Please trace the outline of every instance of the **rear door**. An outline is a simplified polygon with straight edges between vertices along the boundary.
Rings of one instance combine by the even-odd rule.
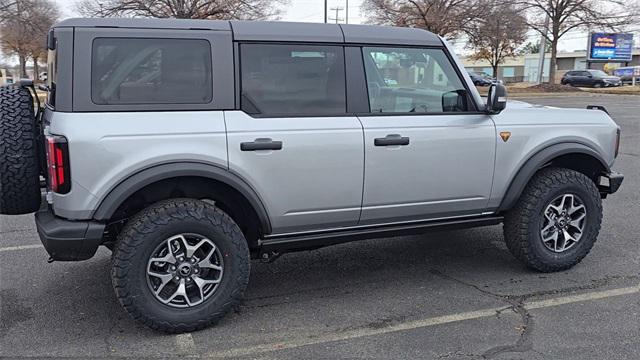
[[[239,45],[240,86],[241,110],[224,112],[227,127],[230,170],[247,180],[262,198],[270,217],[274,233],[281,233],[355,225],[359,219],[362,196],[364,160],[363,129],[356,116],[347,115],[344,47],[340,45],[245,43]]]
[[[576,72],[570,71],[564,75],[565,80],[570,84],[576,84],[577,79],[576,76]]]
[[[496,140],[495,126],[489,116],[478,111],[467,91],[460,75],[443,48],[389,47],[362,47],[371,112],[359,116],[364,128],[365,148],[365,181],[361,224],[429,219],[482,213],[489,199],[493,175]]]

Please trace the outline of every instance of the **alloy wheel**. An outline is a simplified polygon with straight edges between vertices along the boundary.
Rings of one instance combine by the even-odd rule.
[[[542,241],[545,247],[549,250],[558,253],[566,251],[577,244],[582,236],[585,228],[587,211],[583,201],[576,194],[563,194],[554,199],[545,209],[543,214],[544,216],[540,232]]]
[[[164,240],[152,253],[147,265],[146,275],[149,288],[157,300],[172,307],[192,307],[202,303],[213,295],[221,282],[224,270],[223,257],[219,249],[212,240],[197,234],[179,234]]]

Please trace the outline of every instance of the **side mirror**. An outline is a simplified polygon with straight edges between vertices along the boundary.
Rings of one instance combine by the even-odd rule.
[[[492,84],[489,89],[487,99],[486,109],[487,113],[492,114],[498,114],[506,108],[507,98],[507,94],[506,87],[501,84]]]
[[[467,94],[466,90],[459,89],[461,90],[456,90],[445,93],[442,96],[442,104],[443,112],[461,112],[468,111],[467,100]]]

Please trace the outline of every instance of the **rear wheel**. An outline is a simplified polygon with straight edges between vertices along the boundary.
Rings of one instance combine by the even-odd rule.
[[[242,232],[229,216],[214,206],[199,200],[175,199],[158,203],[144,210],[128,222],[120,234],[113,252],[112,282],[117,296],[120,302],[133,318],[154,329],[172,333],[193,331],[215,324],[234,306],[240,301],[249,279],[249,251]]]
[[[602,216],[602,205],[598,190],[593,181],[583,174],[570,169],[558,168],[546,168],[537,173],[527,186],[515,207],[506,214],[504,226],[505,239],[507,246],[514,256],[531,268],[544,272],[559,271],[569,269],[581,261],[589,252],[595,243],[600,229]]]
[[[30,213],[38,210],[41,198],[39,175],[38,136],[32,96],[28,90],[20,87],[0,87],[0,214],[13,215]]]

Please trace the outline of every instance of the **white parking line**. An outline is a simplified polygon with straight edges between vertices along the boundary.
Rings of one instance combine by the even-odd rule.
[[[179,334],[175,336],[176,345],[180,353],[185,354],[194,354],[196,350],[194,340],[190,332],[185,334]]]
[[[556,298],[549,299],[545,300],[535,301],[525,304],[525,308],[529,310],[556,306],[578,302],[587,301],[591,301],[606,298],[624,295],[632,294],[640,292],[640,285],[636,286],[602,291]]]
[[[24,245],[20,246],[4,247],[0,248],[0,252],[14,251],[30,249],[42,248],[44,246],[40,244],[35,244],[33,245]]]
[[[291,339],[283,342],[266,344],[250,347],[238,348],[220,352],[216,352],[206,355],[207,358],[229,358],[252,355],[274,351],[301,347],[306,346],[365,337],[421,328],[468,320],[484,318],[495,316],[497,311],[506,309],[504,307],[499,307],[429,318],[402,323],[379,329],[360,329],[351,331],[321,335],[314,338],[307,338]],[[537,309],[553,307],[561,305],[601,299],[630,294],[640,293],[640,285],[629,287],[567,296],[525,303],[524,308],[529,309]]]

